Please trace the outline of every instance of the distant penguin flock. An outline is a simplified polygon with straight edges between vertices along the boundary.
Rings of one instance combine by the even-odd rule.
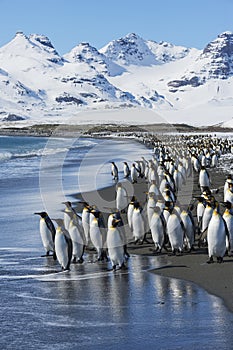
[[[212,169],[217,168],[222,156],[233,153],[233,144],[230,138],[213,135],[167,135],[159,138],[153,133],[138,133],[133,136],[139,141],[151,149],[151,159],[142,158],[137,160],[120,162],[111,161],[110,173],[113,183],[112,189],[115,194],[115,205],[104,212],[99,210],[96,205],[80,200],[74,204],[68,201],[64,203],[63,218],[53,219],[44,211],[34,213],[40,216],[39,230],[46,257],[52,256],[60,265],[62,270],[69,270],[72,263],[85,263],[85,253],[91,254],[96,257],[92,262],[109,262],[113,271],[126,268],[130,249],[137,244],[148,248],[151,254],[163,254],[180,256],[184,254],[191,254],[194,249],[203,249],[208,256],[207,263],[217,262],[222,263],[225,255],[233,255],[233,174],[227,174],[220,185],[216,186],[215,179],[211,177]],[[127,181],[134,187],[134,193],[128,194],[127,189]],[[191,197],[187,199],[185,195],[187,191],[191,193]],[[123,176],[120,180],[121,169]]]

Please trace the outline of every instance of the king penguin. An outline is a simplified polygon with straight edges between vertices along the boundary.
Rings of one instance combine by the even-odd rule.
[[[128,198],[126,190],[122,185],[120,182],[116,185],[116,208],[121,212],[125,212],[125,210],[128,205]]]
[[[71,213],[76,213],[73,207],[72,208],[72,203],[69,201],[65,201],[67,202],[62,202],[63,205],[64,203],[66,207],[64,213],[64,226],[67,231],[69,228],[69,226],[71,219],[70,215],[68,215],[69,211]]]
[[[49,256],[49,255],[50,250],[53,254],[54,259],[56,259],[55,248],[54,242],[55,238],[56,230],[52,221],[48,215],[47,212],[36,212],[35,215],[39,215],[41,217],[40,222],[40,233],[42,241],[42,243],[46,252],[46,255],[44,256]]]
[[[72,241],[67,230],[65,229],[63,220],[61,219],[53,219],[56,223],[57,225],[55,239],[55,249],[58,261],[60,264],[62,268],[62,270],[69,270],[72,257],[72,253],[73,249]]]
[[[224,220],[219,212],[218,208],[218,204],[216,202],[215,206],[211,219],[208,226],[207,236],[208,246],[208,253],[209,259],[206,263],[213,263],[214,261],[213,257],[216,257],[218,263],[222,263],[223,261],[223,256],[225,255],[226,251],[226,245],[227,229]]]
[[[224,202],[223,205],[225,208],[225,210],[223,214],[223,218],[226,224],[227,228],[227,240],[226,244],[227,244],[228,255],[233,256],[233,221],[232,204],[229,202]]]
[[[76,213],[70,211],[65,213],[70,217],[70,221],[68,229],[69,234],[72,241],[73,249],[73,258],[72,262],[75,263],[83,263],[83,256],[86,243],[86,241],[84,233],[83,228],[79,223]]]
[[[130,175],[130,170],[127,162],[123,162],[124,164],[123,173],[124,171],[124,178],[128,178]]]
[[[154,210],[150,223],[150,228],[152,236],[152,239],[154,243],[155,247],[155,251],[160,253],[164,245],[166,233],[166,223],[163,214],[160,209],[159,207],[155,207]]]
[[[142,245],[145,235],[145,223],[142,210],[142,207],[141,207],[139,202],[137,201],[134,202],[134,207],[132,217],[132,227],[135,243],[140,242]]]
[[[113,179],[113,180],[118,181],[118,168],[116,164],[114,163],[116,162],[111,162],[112,165],[111,172]]]
[[[115,271],[118,265],[120,270],[124,265],[124,243],[122,239],[118,226],[117,228],[118,223],[120,220],[113,219],[111,225],[108,229],[107,234],[107,240],[106,240],[109,257],[112,265],[112,269]]]
[[[172,252],[172,254],[176,254],[176,253],[180,254],[183,252],[184,232],[184,227],[179,214],[174,208],[168,219],[167,226],[167,232],[171,246]]]
[[[105,260],[103,259],[106,258],[107,260],[107,255],[105,249],[104,251],[104,246],[106,242],[106,229],[105,229],[103,220],[101,214],[99,210],[93,209],[90,213],[95,217],[91,219],[90,226],[90,237],[91,241],[97,252],[97,261]]]

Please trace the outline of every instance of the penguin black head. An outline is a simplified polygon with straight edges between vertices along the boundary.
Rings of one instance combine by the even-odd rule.
[[[122,220],[117,219],[113,219],[112,222],[112,227],[117,227],[118,223]]]
[[[67,208],[70,208],[72,205],[73,204],[69,201],[65,201],[67,202],[62,202],[62,204],[65,204]]]
[[[140,208],[140,203],[137,201],[135,201],[134,204],[134,208],[136,209]]]
[[[224,202],[221,202],[221,203],[225,208],[230,210],[232,207],[232,203],[228,201]]]
[[[46,218],[48,216],[47,212],[36,212],[33,214],[41,216],[41,218]]]

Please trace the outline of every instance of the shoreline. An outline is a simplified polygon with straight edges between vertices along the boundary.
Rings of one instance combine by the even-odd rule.
[[[37,124],[29,126],[21,126],[11,125],[13,126],[0,127],[0,136],[17,136],[48,137],[52,136],[57,137],[74,137],[78,134],[89,137],[96,137],[107,136],[111,137],[113,134],[143,132],[156,132],[162,134],[177,133],[181,134],[192,133],[196,133],[200,134],[205,133],[233,133],[233,128],[224,128],[217,126],[196,127],[186,124],[166,124],[162,123],[152,124],[120,124],[112,123],[110,124],[79,124],[70,125],[68,124]]]
[[[207,264],[208,256],[208,252],[206,247],[199,248],[195,242],[195,250],[190,253],[183,253],[182,256],[170,256],[164,250],[158,255],[153,252],[154,244],[143,243],[143,245],[135,245],[132,241],[128,246],[129,255],[138,255],[157,256],[159,262],[161,262],[161,267],[149,270],[149,272],[168,278],[172,278],[184,280],[195,284],[206,291],[210,294],[219,297],[230,312],[233,312],[233,280],[232,275],[233,261],[233,257],[225,256],[223,264]],[[96,191],[91,191],[84,194],[78,193],[71,195],[77,200],[83,200],[98,205],[99,196],[105,200],[110,201],[114,201],[115,197],[115,184],[111,186],[103,188]],[[216,188],[221,187],[224,183],[227,173],[219,168],[208,169],[213,180],[212,188]],[[147,184],[144,180],[140,180],[134,187],[134,193],[140,202],[144,203],[146,199]],[[194,175],[194,182],[193,195],[198,195],[200,191],[197,185],[197,174]],[[122,214],[122,218],[126,228],[126,234],[129,235],[129,230],[127,233],[127,221],[126,214]],[[222,200],[223,193],[221,189],[215,197],[218,201]],[[107,211],[104,215],[105,223],[108,216],[111,211]],[[195,208],[193,214],[196,221]]]

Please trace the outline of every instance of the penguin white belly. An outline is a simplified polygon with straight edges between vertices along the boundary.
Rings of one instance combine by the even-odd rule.
[[[72,222],[71,222],[69,226],[69,231],[70,237],[72,241],[73,245],[73,256],[79,260],[83,257],[84,244],[82,236],[79,231],[77,226],[73,225]]]
[[[133,204],[129,204],[127,212],[127,216],[128,224],[131,230],[132,230],[132,219],[134,208]]]
[[[71,220],[69,216],[66,212],[65,210],[64,215],[64,226],[67,231],[69,228],[70,222]]]
[[[203,204],[204,203],[198,203],[197,206],[197,219],[199,225],[201,223],[205,208]]]
[[[150,228],[151,219],[154,213],[154,209],[156,205],[156,201],[155,203],[154,199],[149,199],[147,205],[147,214],[148,224]]]
[[[84,209],[82,213],[82,224],[84,232],[86,239],[87,244],[89,243],[90,239],[90,224],[89,226],[90,218],[90,214],[88,210]]]
[[[55,248],[56,254],[58,261],[64,270],[65,268],[66,270],[69,260],[68,253],[68,249],[67,242],[66,242],[64,234],[60,231],[56,230],[55,241]]]
[[[169,217],[167,225],[167,232],[172,249],[172,251],[173,251],[177,250],[181,252],[183,248],[183,243],[184,235],[183,230],[180,224],[180,220],[175,214],[171,214]]]
[[[203,215],[202,222],[202,229],[201,231],[203,232],[207,229],[213,213],[213,208],[211,208],[207,207],[209,208],[205,208]]]
[[[151,229],[152,239],[155,245],[155,248],[161,250],[164,242],[164,228],[160,217],[161,216],[156,213],[154,213],[151,219]]]
[[[124,261],[124,254],[123,243],[118,230],[116,228],[112,228],[112,227],[108,229],[107,236],[107,245],[109,257],[113,266],[118,265],[121,267],[123,265]]]
[[[46,251],[46,252],[53,251],[54,251],[54,243],[52,237],[52,235],[46,224],[45,220],[43,218],[41,219],[40,220],[40,232],[43,246]]]
[[[98,258],[99,259],[100,259],[103,251],[103,239],[101,231],[99,225],[98,227],[98,222],[94,219],[91,224],[90,227],[90,237],[91,241],[97,252]]]
[[[142,239],[144,236],[144,223],[143,218],[141,214],[140,210],[136,210],[134,209],[132,217],[132,221],[133,235],[135,239],[135,240]]]
[[[206,172],[207,171],[203,171],[201,170],[199,174],[199,183],[201,187],[210,187],[210,181],[208,176]]]
[[[126,189],[120,188],[117,190],[116,201],[116,208],[120,211],[124,210],[127,206],[128,203],[127,198],[127,194],[125,190]]]
[[[171,213],[167,210],[163,210],[163,211],[164,218],[166,222],[167,224],[170,214]]]
[[[208,245],[208,253],[209,257],[214,257],[212,256],[218,257],[222,257],[225,255],[226,249],[226,234],[225,227],[222,217],[221,219],[219,215],[213,215],[209,223],[207,235]]]

